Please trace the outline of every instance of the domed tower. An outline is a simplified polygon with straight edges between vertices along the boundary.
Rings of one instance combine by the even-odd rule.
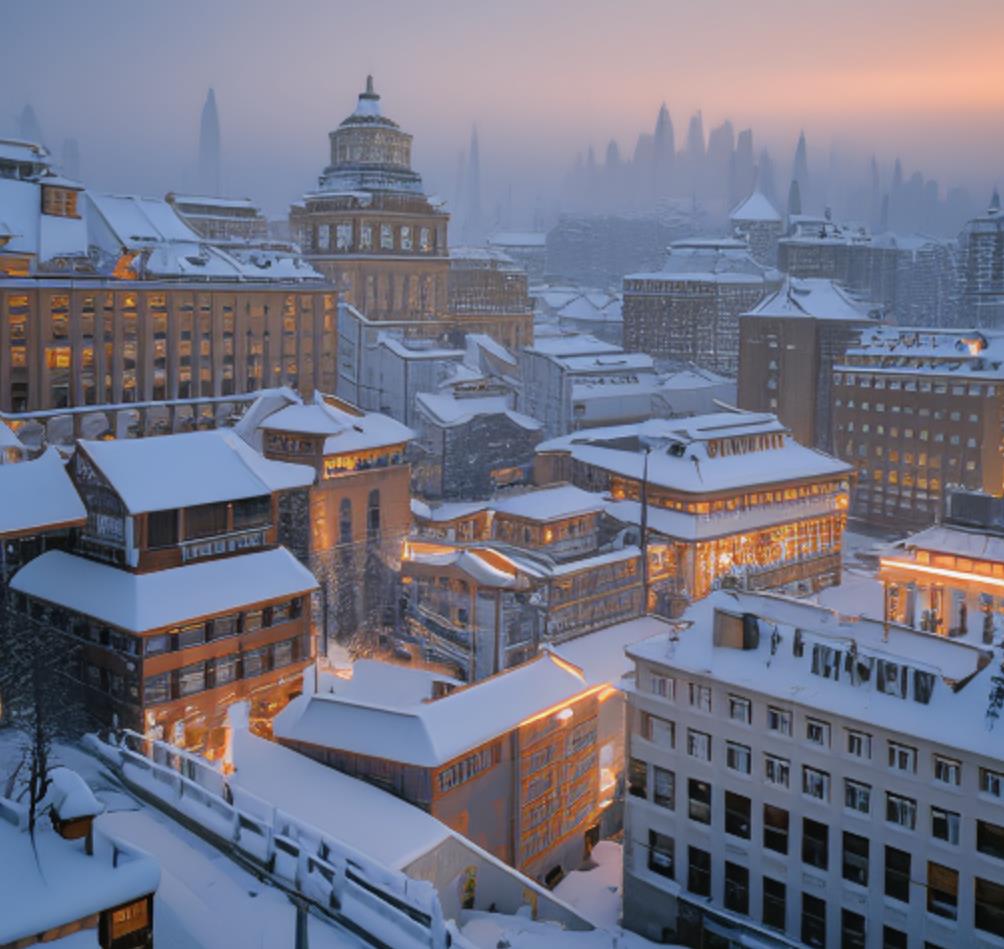
[[[411,136],[384,114],[370,75],[354,111],[329,133],[330,162],[319,178],[318,190],[306,193],[301,204],[293,205],[290,212],[291,231],[312,264],[336,284],[343,298],[373,320],[438,320],[447,309],[448,214],[424,194],[421,176],[411,168]]]

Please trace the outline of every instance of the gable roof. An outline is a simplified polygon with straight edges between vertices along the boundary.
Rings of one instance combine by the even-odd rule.
[[[0,465],[0,537],[21,536],[49,529],[83,524],[86,519],[86,511],[56,448],[51,447],[37,459]]]

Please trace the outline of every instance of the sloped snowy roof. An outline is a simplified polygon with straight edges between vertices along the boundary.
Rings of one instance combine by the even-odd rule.
[[[539,430],[543,425],[536,419],[509,409],[507,399],[503,396],[492,396],[477,398],[456,398],[447,394],[422,393],[416,393],[416,405],[433,420],[447,427],[451,427],[464,424],[479,416],[504,415],[517,425],[528,430]]]
[[[437,767],[517,727],[523,720],[554,705],[574,698],[589,688],[580,671],[547,653],[529,662],[456,691],[440,699],[407,707],[386,707],[375,702],[351,701],[330,693],[305,694],[292,701],[273,721],[275,736],[364,755],[429,768]]]
[[[535,338],[534,344],[523,348],[528,352],[548,356],[564,357],[619,353],[624,352],[620,346],[602,341],[593,336],[581,334],[570,334],[551,337]]]
[[[352,676],[347,679],[332,676],[326,681],[329,691],[346,699],[365,702],[379,697],[383,703],[398,706],[412,706],[431,699],[435,683],[445,683],[452,686],[462,686],[462,682],[454,677],[431,670],[374,659],[357,659],[352,666]]]
[[[131,514],[259,496],[312,484],[315,473],[313,467],[265,459],[233,431],[216,429],[144,438],[101,441],[80,440],[77,445],[107,479],[122,499]]]
[[[579,461],[637,480],[642,479],[645,468],[645,445],[652,446],[648,462],[648,480],[650,484],[678,491],[697,494],[734,489],[759,484],[782,483],[801,478],[830,476],[843,478],[853,469],[850,465],[794,441],[775,416],[769,414],[724,412],[678,419],[652,419],[636,424],[584,430],[539,443],[536,452],[566,452]],[[712,440],[767,433],[782,433],[783,447],[751,451],[738,455],[709,454],[707,443]]]
[[[780,289],[763,300],[742,316],[781,317],[809,317],[817,319],[827,319],[864,322],[869,320],[874,309],[855,299],[843,288],[832,280],[817,278],[802,278],[788,277]]]
[[[754,190],[751,194],[737,204],[731,211],[729,216],[731,220],[745,222],[750,221],[780,223],[782,220],[781,216],[766,196],[758,190]]]
[[[514,367],[517,363],[517,359],[511,352],[489,335],[485,333],[468,333],[465,338],[468,354],[473,345],[483,350]]]
[[[992,562],[1004,563],[1004,536],[975,529],[970,529],[947,524],[942,524],[927,528],[898,542],[895,547],[909,551],[918,549],[949,554]]]
[[[411,508],[413,516],[434,522],[445,522],[472,515],[491,508],[491,503],[487,501],[462,502],[446,502],[435,505],[429,505],[415,497],[411,499]]]
[[[184,222],[171,205],[163,199],[134,195],[120,195],[89,192],[88,197],[122,247],[133,250],[160,242],[179,242],[198,245],[203,239]]]
[[[588,492],[572,484],[562,484],[534,489],[520,494],[511,495],[491,503],[491,507],[496,513],[541,521],[550,521],[603,511],[605,501],[601,495]]]
[[[557,655],[581,669],[589,685],[608,683],[615,684],[627,673],[633,670],[633,662],[626,656],[626,647],[660,635],[668,635],[672,624],[655,616],[643,616],[606,627],[591,633],[571,639],[552,648]]]
[[[325,436],[324,455],[333,455],[381,447],[387,447],[407,442],[415,437],[410,428],[386,415],[359,410],[347,411],[318,393],[313,404],[292,404],[266,417],[259,425],[263,430]]]
[[[628,646],[628,655],[712,679],[724,686],[745,689],[785,702],[934,742],[950,748],[974,752],[999,761],[1004,759],[1004,748],[997,733],[985,727],[991,676],[999,675],[999,662],[992,662],[993,651],[874,619],[844,615],[810,602],[775,595],[721,591],[693,605],[682,618],[694,622],[671,646],[665,635]],[[937,676],[929,704],[880,691],[874,670],[869,680],[855,686],[846,674],[836,680],[811,673],[813,645],[819,643],[862,659],[885,660]],[[711,631],[716,607],[735,614],[749,613],[760,617],[759,645],[751,650],[715,646]],[[797,629],[804,644],[802,656],[794,656],[793,641]],[[775,626],[782,639],[773,649],[771,640]]]
[[[21,568],[10,583],[12,589],[96,619],[126,631],[140,633],[174,626],[195,618],[231,612],[259,603],[301,595],[317,588],[315,577],[284,547],[139,574],[57,550],[47,551]]]
[[[22,451],[26,448],[11,428],[2,421],[0,421],[0,449],[4,450],[9,449],[13,449]]]
[[[86,519],[86,510],[69,476],[59,453],[54,447],[50,447],[37,459],[0,465],[0,536],[18,536],[61,527],[82,525]]]
[[[56,767],[49,772],[51,784],[46,797],[47,803],[52,805],[62,821],[96,816],[102,812],[103,807],[82,777],[67,767]]]

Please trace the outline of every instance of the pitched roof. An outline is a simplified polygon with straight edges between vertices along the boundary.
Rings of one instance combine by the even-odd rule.
[[[86,517],[86,510],[68,474],[57,449],[51,447],[37,459],[0,465],[0,536],[21,536],[59,527],[84,524]]]
[[[730,219],[736,221],[745,221],[782,222],[781,216],[766,196],[758,190],[754,190],[751,194],[737,204],[730,213]]]

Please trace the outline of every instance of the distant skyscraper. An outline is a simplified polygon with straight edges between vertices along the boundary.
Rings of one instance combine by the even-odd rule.
[[[787,214],[789,217],[801,215],[802,211],[801,189],[797,178],[793,178],[790,185],[788,197]]]
[[[38,144],[44,144],[42,132],[36,113],[31,104],[26,104],[19,115],[18,120],[18,135],[21,140]]]
[[[675,137],[672,123],[667,107],[664,102],[659,111],[653,140],[655,185],[656,195],[663,195],[669,190],[675,156]]]
[[[465,223],[463,231],[464,239],[468,241],[475,241],[483,237],[482,230],[483,226],[481,201],[480,162],[478,134],[476,124],[472,129],[468,158],[468,163],[466,179],[466,188],[467,194]]]
[[[760,153],[756,175],[756,186],[775,207],[780,207],[777,190],[774,166],[774,161],[767,150],[763,149]]]
[[[797,183],[800,197],[800,201],[808,200],[809,176],[807,158],[807,149],[804,131],[799,136],[794,157],[792,172],[792,180]]]
[[[205,195],[220,196],[222,187],[221,183],[220,128],[214,89],[210,87],[201,115],[199,143],[198,182],[198,190]]]
[[[756,174],[754,164],[753,141],[753,134],[751,129],[745,129],[738,134],[730,172],[730,204],[733,205],[755,188]]]

